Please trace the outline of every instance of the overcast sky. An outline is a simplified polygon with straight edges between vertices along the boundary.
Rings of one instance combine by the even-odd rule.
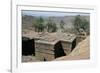
[[[74,16],[78,15],[89,16],[89,13],[85,13],[73,12],[75,13],[71,12],[53,12],[41,11],[31,11],[33,10],[29,11],[25,10],[23,12],[22,10],[22,15],[26,15],[35,16],[47,16],[45,17],[50,16]]]

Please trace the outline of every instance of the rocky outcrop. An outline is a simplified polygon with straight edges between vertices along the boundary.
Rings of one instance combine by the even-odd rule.
[[[90,39],[89,35],[86,39],[79,43],[73,51],[67,56],[65,56],[55,59],[56,61],[59,60],[76,60],[85,59],[89,59],[90,57]]]

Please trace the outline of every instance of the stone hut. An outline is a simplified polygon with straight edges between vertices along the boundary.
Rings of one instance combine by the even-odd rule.
[[[22,36],[22,37],[26,37],[30,39],[24,40],[23,38],[22,43],[22,53],[25,54],[25,52],[31,54],[31,55],[34,54],[38,60],[43,61],[50,61],[56,58],[67,55],[75,48],[76,44],[76,36],[74,34],[60,33],[55,32],[57,33],[37,33],[33,31],[31,31],[27,33],[23,33]],[[30,50],[30,51],[27,50],[31,49]]]
[[[60,41],[51,41],[53,42],[48,41],[38,40],[39,41],[35,41],[35,54],[36,58],[42,61],[47,61],[45,60],[49,61],[54,59],[58,57],[65,56],[66,55],[63,49]]]
[[[70,34],[69,36],[69,34],[61,33],[62,34],[57,33],[54,33],[46,35],[40,40],[35,41],[35,52],[37,59],[41,60],[41,61],[45,60],[49,61],[55,59],[55,58],[67,55],[75,48],[76,44],[76,39],[75,35]]]
[[[76,44],[76,36],[73,34],[62,34],[61,37],[64,37],[60,39],[62,47],[63,47],[64,51],[66,54],[67,55],[75,48]]]

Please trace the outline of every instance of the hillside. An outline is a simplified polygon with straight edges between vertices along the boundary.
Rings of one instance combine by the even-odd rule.
[[[90,57],[90,46],[89,41],[90,43],[90,38],[89,35],[86,39],[79,43],[73,51],[67,56],[65,56],[55,59],[55,61],[62,60],[76,60],[85,59],[89,59]]]
[[[60,29],[60,23],[62,19],[64,23],[64,27],[67,32],[73,31],[74,26],[73,23],[75,19],[75,16],[67,16],[59,17],[61,16],[57,17],[53,16],[51,17],[42,17],[44,21],[44,24],[48,24],[47,23],[49,19],[50,18],[52,21],[53,22],[56,24],[59,29]],[[33,21],[37,19],[38,18],[40,17],[31,16],[27,15],[23,15],[22,18],[22,28],[25,29],[33,29]],[[81,18],[83,18],[87,20],[88,22],[90,18],[89,17],[89,16],[81,16]]]

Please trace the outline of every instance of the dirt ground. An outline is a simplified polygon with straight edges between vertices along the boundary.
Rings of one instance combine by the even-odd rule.
[[[22,62],[39,62],[39,60],[37,60],[35,56],[30,56],[32,55],[28,56],[22,56]]]

